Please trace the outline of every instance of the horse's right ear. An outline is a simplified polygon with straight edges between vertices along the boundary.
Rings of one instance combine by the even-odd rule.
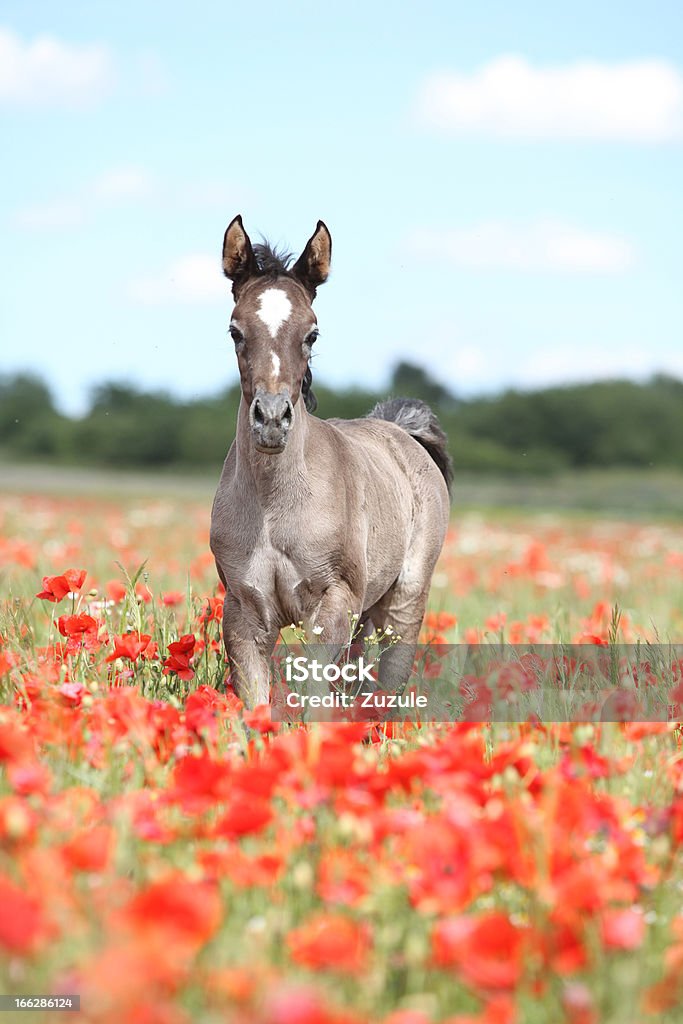
[[[241,215],[237,215],[229,224],[224,236],[222,259],[223,270],[226,277],[233,281],[233,294],[256,270],[256,263],[250,239],[243,227]]]

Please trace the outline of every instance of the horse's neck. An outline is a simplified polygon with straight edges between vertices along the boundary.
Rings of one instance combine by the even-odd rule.
[[[305,408],[304,401],[302,397],[295,406],[293,421],[284,451],[279,454],[269,455],[257,452],[252,441],[248,406],[241,398],[238,414],[236,437],[236,471],[242,486],[256,493],[261,504],[266,505],[281,500],[290,504],[309,493],[308,478],[306,469],[305,450],[309,432],[310,418]]]

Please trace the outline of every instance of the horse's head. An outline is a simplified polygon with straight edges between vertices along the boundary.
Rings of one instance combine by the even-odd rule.
[[[253,441],[258,451],[276,455],[284,450],[300,396],[312,411],[315,401],[310,390],[309,358],[317,335],[317,321],[312,306],[317,287],[328,278],[331,254],[331,236],[321,220],[298,260],[291,267],[289,258],[278,255],[267,245],[252,245],[243,225],[241,216],[236,216],[226,230],[223,247],[223,271],[233,283],[234,306],[229,330],[235,345],[244,399],[248,405]]]

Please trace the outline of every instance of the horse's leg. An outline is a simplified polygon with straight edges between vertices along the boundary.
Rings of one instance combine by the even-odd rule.
[[[247,707],[252,708],[256,705],[269,702],[270,690],[270,658],[279,634],[278,629],[268,630],[260,628],[248,617],[240,613],[233,603],[225,601],[223,623],[223,638],[228,658],[231,679],[236,691]]]
[[[378,675],[380,687],[389,692],[401,691],[409,679],[413,667],[419,634],[426,609],[431,574],[425,579],[420,574],[416,577],[407,572],[401,574],[396,582],[373,609],[373,619],[381,631],[390,627],[399,639],[395,643],[390,639],[382,644],[383,649],[379,658]]]
[[[359,629],[359,618],[362,611],[362,599],[356,596],[346,583],[337,583],[328,587],[310,619],[306,624],[309,641],[306,650],[308,661],[317,661],[325,665],[336,663],[343,651],[350,652],[352,642]],[[310,679],[308,683],[308,693],[323,696],[330,692],[330,684],[322,679],[316,680]]]
[[[334,648],[340,649],[349,645],[357,629],[362,606],[361,599],[355,596],[347,584],[335,584],[327,588],[311,620],[311,625],[314,633],[318,638],[318,643]]]

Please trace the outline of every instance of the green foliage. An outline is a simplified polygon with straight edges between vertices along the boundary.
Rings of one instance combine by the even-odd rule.
[[[463,471],[540,475],[575,467],[665,467],[683,470],[683,381],[659,374],[646,383],[617,380],[528,391],[508,390],[496,396],[461,401],[422,368],[402,361],[395,368],[386,393],[354,388],[337,390],[314,382],[319,416],[326,418],[361,418],[386,394],[420,397],[436,410],[448,436],[456,468]],[[240,392],[238,384],[215,396],[183,402],[167,394],[144,392],[124,383],[106,382],[94,391],[87,415],[77,420],[65,416],[56,409],[48,386],[36,377],[24,374],[0,379],[0,450],[6,459],[31,459],[107,466],[176,467],[218,467],[223,460],[234,435]]]
[[[19,374],[12,377],[0,377],[0,437],[3,441],[20,436],[31,422],[38,418],[48,417],[55,412],[53,401],[49,388],[37,377],[27,374]]]

